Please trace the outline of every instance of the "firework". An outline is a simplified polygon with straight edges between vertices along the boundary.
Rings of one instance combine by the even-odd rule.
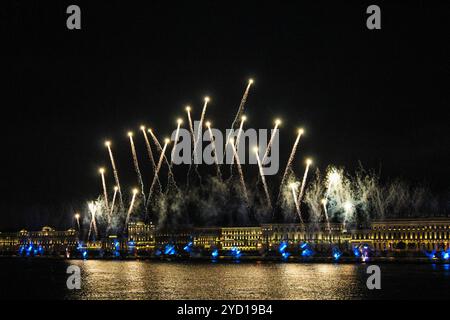
[[[330,233],[331,233],[331,229],[328,215],[327,204],[327,199],[322,199],[321,202],[323,206],[324,210],[324,213],[327,225],[328,228]]]
[[[141,187],[141,191],[143,198],[144,203],[146,202],[145,198],[144,185],[140,169],[138,159],[136,150],[133,138],[133,132],[129,131],[128,134],[130,142],[131,152],[132,152],[133,162],[136,174],[138,179],[138,183],[139,183]]]
[[[165,141],[164,147],[162,148],[160,157],[157,165],[152,183],[150,187],[149,193],[146,206],[148,206],[150,202],[151,197],[153,192],[154,186],[156,182],[159,172],[160,169],[165,156],[165,152],[167,148],[167,146],[170,141],[171,140],[167,138]]]
[[[247,119],[247,118],[244,114],[241,118],[241,121],[238,133],[235,144],[235,147],[238,152],[239,148],[239,147],[241,135],[243,131],[243,127],[244,123]],[[230,167],[230,172],[231,176],[233,174],[232,170],[233,168],[234,158],[234,154],[233,154]]]
[[[255,147],[254,151],[256,156],[257,162],[259,169],[260,176],[262,180],[264,190],[266,197],[267,202],[270,210],[272,207],[270,196],[264,174],[263,169],[259,156],[257,147]]]
[[[312,160],[311,159],[307,159],[306,162],[306,166],[302,181],[300,190],[297,201],[299,203],[299,207],[300,206],[303,196],[306,183],[306,181],[310,165],[312,164]]]
[[[133,209],[136,198],[137,193],[139,192],[138,189],[134,188],[132,192],[132,200],[131,200],[129,208],[127,212],[127,215],[125,223],[125,228],[127,228],[127,227],[131,213]]]
[[[89,240],[92,231],[92,227],[94,230],[94,238],[96,238],[98,234],[95,216],[98,208],[96,203],[92,201],[88,203],[88,207],[91,214],[91,221],[88,234],[88,238]]]
[[[178,119],[177,120],[177,126],[175,138],[173,147],[171,153],[171,159],[170,163],[171,167],[173,165],[173,161],[174,155],[176,151],[177,141],[178,143],[180,127],[183,122],[184,121],[180,118]]]
[[[247,206],[249,206],[249,202],[248,195],[247,191],[244,177],[242,169],[240,162],[239,156],[236,151],[234,144],[235,143],[234,139],[230,139],[230,143],[232,148],[232,150],[235,156],[239,173],[241,183],[244,195],[244,198],[246,202]]]
[[[190,106],[186,106],[185,110],[186,110],[188,118],[189,128],[195,145],[195,136],[194,131],[193,124],[190,111],[191,111],[191,107]]]
[[[213,150],[215,159],[217,173],[217,177],[221,180],[222,180],[219,161],[218,159],[216,146],[215,141],[211,128],[211,124],[208,120],[205,124],[208,129],[209,134],[212,145]]]
[[[264,165],[268,156],[276,134],[279,126],[281,124],[281,120],[280,119],[276,119],[274,129],[272,130],[272,134],[266,149],[262,160],[261,163]]]
[[[301,223],[303,223],[303,220],[301,215],[299,201],[298,203],[296,192],[297,187],[298,189],[298,183],[296,182],[294,182],[289,185],[291,189],[295,206],[297,214],[299,217]]]
[[[80,231],[80,220],[79,222],[80,218],[80,214],[79,213],[75,213],[74,217],[76,220],[78,228],[79,233]]]
[[[153,156],[153,152],[152,151],[150,142],[147,135],[145,126],[142,125],[140,128],[143,134],[146,146],[148,156],[150,160],[152,167],[154,173],[156,169],[156,164]],[[159,178],[159,176],[156,182],[158,184],[160,191],[161,193],[162,191],[162,187]]]
[[[163,152],[163,148],[159,142],[157,138],[151,129],[147,129],[150,134],[154,142],[157,147],[158,151],[163,155],[163,159],[168,167],[168,175],[169,179],[168,184],[171,180],[176,187],[176,184],[172,170],[171,166],[165,154],[165,152]],[[159,169],[157,168],[158,172],[160,169],[159,167]]]
[[[245,104],[246,103],[250,88],[254,81],[253,79],[249,79],[248,83],[243,95],[237,112],[231,126],[231,130],[229,135],[228,136],[226,141],[228,142],[230,138],[231,133],[234,128],[236,124],[236,123],[241,116],[244,110]]]
[[[105,175],[104,177],[105,169],[100,167],[99,172],[101,176],[102,183],[104,196],[105,206],[106,210],[108,211],[109,209],[107,188],[106,186]]]
[[[108,217],[108,224],[112,223],[111,222],[112,217],[115,203],[117,194],[118,192],[118,187],[116,186],[115,185],[114,190],[113,197],[110,210]]]
[[[304,130],[299,128],[297,137],[293,145],[284,173],[280,184],[279,191],[277,198],[277,204],[279,201],[281,196],[281,192],[288,175],[291,169],[292,163],[294,159],[296,152],[300,139],[304,132]]]
[[[114,177],[116,185],[118,188],[119,197],[120,203],[121,208],[123,208],[123,200],[120,183],[118,173],[113,155],[111,148],[111,143],[110,141],[106,141],[105,144],[108,150],[113,170]]]
[[[194,142],[194,152],[193,150],[194,156],[194,161],[196,165],[198,161],[197,160],[196,149],[197,151],[199,141],[201,141],[201,138],[203,123],[207,108],[210,99],[209,97],[205,97],[204,100],[204,104],[201,115],[198,127],[197,137],[195,141]]]

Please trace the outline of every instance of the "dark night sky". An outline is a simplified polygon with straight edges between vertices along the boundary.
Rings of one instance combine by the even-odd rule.
[[[8,1],[2,5],[0,20],[2,45],[1,53],[2,99],[2,151],[0,229],[36,225],[35,212],[48,212],[49,223],[68,225],[73,211],[86,199],[99,193],[98,165],[109,165],[103,142],[106,137],[113,140],[125,185],[133,184],[134,178],[126,132],[145,122],[162,135],[170,134],[177,116],[184,116],[183,106],[190,102],[198,113],[205,93],[213,97],[208,116],[220,128],[229,127],[248,78],[253,77],[256,82],[246,107],[250,127],[269,128],[277,115],[284,120],[282,134],[287,154],[295,136],[295,128],[302,124],[307,131],[297,163],[310,154],[321,169],[332,163],[353,170],[360,160],[366,168],[381,168],[384,180],[399,177],[415,182],[425,182],[437,192],[447,192],[450,173],[449,78],[450,64],[449,19],[450,5],[443,2],[431,4],[427,1],[376,3],[382,8],[382,30],[370,31],[365,26],[367,3],[358,2],[329,5],[325,2],[302,4],[292,2],[230,1],[211,2],[191,1],[187,4],[153,1],[145,7],[139,2],[99,1],[26,1]],[[65,26],[67,4],[80,4],[82,12],[82,31],[68,31]],[[143,144],[139,139],[138,152],[144,153]]]

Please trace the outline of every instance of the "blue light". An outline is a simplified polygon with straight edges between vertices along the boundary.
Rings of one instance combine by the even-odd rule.
[[[313,250],[312,250],[307,242],[305,242],[300,245],[301,252],[301,256],[304,257],[310,257],[314,254]]]
[[[168,243],[165,247],[164,252],[165,255],[172,255],[176,254],[175,248],[174,245],[170,245]]]
[[[86,250],[85,249],[82,253],[82,255],[83,259],[87,259],[87,256],[88,254]]]
[[[426,251],[425,254],[431,261],[433,259],[436,258],[436,251],[434,250],[430,252]]]
[[[240,252],[239,248],[235,247],[233,247],[232,246],[231,251],[232,256],[236,258],[237,259],[241,257],[241,250]]]
[[[332,251],[332,255],[333,257],[336,261],[340,259],[339,258],[343,255],[342,254],[338,248],[337,247],[333,247]]]
[[[187,252],[191,252],[192,251],[192,247],[193,243],[191,242],[190,242],[182,249]]]
[[[445,250],[447,251],[442,251],[441,254],[442,259],[447,260],[449,260],[450,258],[450,249]]]
[[[284,259],[288,259],[288,258],[290,255],[290,253],[286,252],[282,253],[283,260]]]
[[[213,259],[218,257],[219,254],[217,249],[214,249],[211,254],[211,255]]]
[[[361,253],[358,247],[356,246],[354,246],[353,249],[353,253],[355,257],[360,257],[361,255]]]
[[[280,244],[279,248],[279,252],[283,254],[285,251],[288,245],[286,241],[282,241]]]
[[[157,256],[160,256],[162,254],[161,250],[157,249],[155,252],[156,257]]]

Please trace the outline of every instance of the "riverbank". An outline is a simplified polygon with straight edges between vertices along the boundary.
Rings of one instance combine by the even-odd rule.
[[[309,257],[307,258],[292,256],[286,259],[278,256],[268,256],[264,257],[258,256],[242,256],[238,259],[230,256],[220,256],[214,259],[210,257],[166,257],[144,256],[109,257],[91,257],[84,259],[77,257],[68,258],[64,256],[38,256],[32,257],[14,256],[0,256],[0,259],[4,259],[41,260],[45,259],[52,260],[93,260],[116,261],[141,261],[176,262],[212,263],[300,263],[310,263],[355,264],[361,264],[368,263],[373,264],[377,263],[390,264],[450,264],[450,261],[439,259],[430,259],[426,257],[371,257],[365,261],[355,257],[342,257],[337,260],[330,257]]]

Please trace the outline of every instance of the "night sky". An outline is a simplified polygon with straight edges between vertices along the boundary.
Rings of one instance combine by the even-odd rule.
[[[247,104],[248,127],[270,128],[276,116],[284,120],[281,132],[283,156],[282,166],[294,140],[297,127],[303,126],[307,133],[301,143],[296,165],[300,166],[306,156],[312,156],[321,170],[331,163],[354,171],[360,161],[365,167],[380,170],[384,181],[398,177],[415,183],[424,183],[437,193],[448,193],[450,172],[449,78],[450,64],[450,5],[443,2],[431,4],[427,1],[351,3],[342,0],[341,4],[284,2],[241,1],[190,1],[186,3],[146,1],[147,5],[126,1],[5,1],[0,12],[1,42],[2,169],[1,174],[0,230],[42,226],[48,222],[61,227],[70,225],[73,212],[87,200],[101,193],[98,166],[110,167],[103,140],[112,139],[123,182],[127,187],[136,184],[126,132],[131,129],[137,132],[140,124],[150,125],[162,137],[172,132],[177,116],[185,117],[184,106],[190,103],[198,120],[204,94],[212,98],[207,117],[223,130],[230,125],[249,77],[256,79]],[[66,6],[77,3],[82,9],[82,31],[69,31],[66,27]],[[368,4],[379,4],[382,11],[382,29],[371,31],[366,28],[366,9]],[[144,158],[144,145],[140,135],[136,146]],[[142,163],[143,171],[148,173],[149,165]]]

